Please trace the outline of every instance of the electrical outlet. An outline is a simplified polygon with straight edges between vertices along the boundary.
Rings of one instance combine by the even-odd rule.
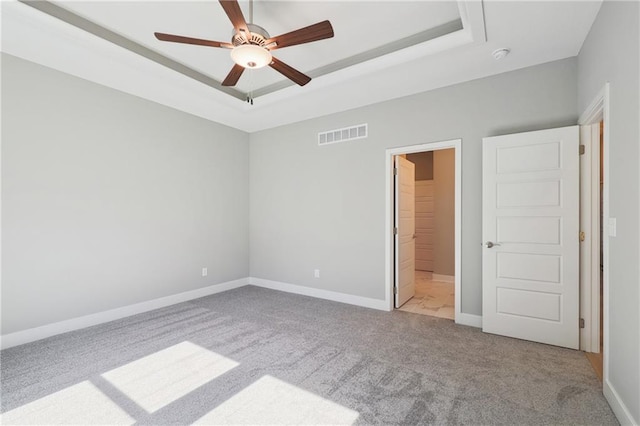
[[[320,271],[319,269],[315,269],[314,272],[314,277],[316,278],[320,278]]]
[[[208,269],[207,267],[203,267],[202,270],[202,276],[205,277],[208,275]]]

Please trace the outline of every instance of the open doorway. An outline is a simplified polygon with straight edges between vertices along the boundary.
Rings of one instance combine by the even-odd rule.
[[[461,154],[460,140],[456,140],[387,150],[387,164],[390,172],[387,183],[387,266],[387,282],[390,290],[388,298],[390,308],[456,320],[460,311],[460,175]]]
[[[402,155],[406,160],[413,163],[415,171],[414,212],[414,288],[413,296],[399,307],[396,302],[396,308],[403,311],[455,320],[455,219],[455,150],[450,148],[441,150],[427,151]]]

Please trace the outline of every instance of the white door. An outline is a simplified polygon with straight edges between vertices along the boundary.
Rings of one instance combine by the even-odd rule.
[[[433,246],[434,224],[434,195],[433,180],[421,180],[415,182],[415,212],[416,216],[415,229],[416,238],[415,243],[416,251],[415,262],[416,270],[427,271],[433,271]]]
[[[395,307],[400,307],[415,295],[415,286],[414,282],[415,274],[415,185],[414,177],[415,173],[415,164],[397,155],[395,161],[395,269]]]
[[[579,345],[579,127],[562,128],[487,138],[483,138],[483,331],[528,340],[576,349]]]

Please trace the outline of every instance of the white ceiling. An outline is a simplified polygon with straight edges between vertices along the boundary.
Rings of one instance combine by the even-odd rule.
[[[506,2],[484,1],[280,1],[255,0],[254,22],[266,28],[272,37],[329,18],[334,28],[335,38],[274,51],[277,57],[302,72],[312,73],[322,67],[342,68],[317,76],[306,86],[287,85],[284,76],[269,68],[246,72],[239,81],[236,94],[268,87],[271,92],[257,97],[251,106],[237,98],[27,5],[14,1],[2,2],[2,51],[245,131],[252,132],[529,66],[577,55],[601,5],[601,1]],[[154,31],[229,42],[232,28],[218,1],[189,2],[147,1],[143,2],[77,1],[54,2],[59,6],[139,45],[202,74],[212,81],[224,79],[232,65],[228,50],[161,42],[152,37]],[[408,47],[376,57],[369,55],[363,62],[349,59],[373,50],[385,52],[383,45],[437,28],[460,19],[464,28],[429,40],[412,40]],[[494,60],[490,53],[498,47],[508,47],[513,52],[501,61]],[[248,21],[248,1],[241,0],[240,4]]]

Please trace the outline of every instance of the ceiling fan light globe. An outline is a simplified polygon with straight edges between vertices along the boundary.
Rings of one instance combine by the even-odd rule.
[[[272,60],[272,56],[270,52],[264,48],[257,45],[246,44],[244,45],[239,45],[232,49],[231,54],[231,59],[237,64],[245,68],[256,69],[264,67],[270,64]]]

